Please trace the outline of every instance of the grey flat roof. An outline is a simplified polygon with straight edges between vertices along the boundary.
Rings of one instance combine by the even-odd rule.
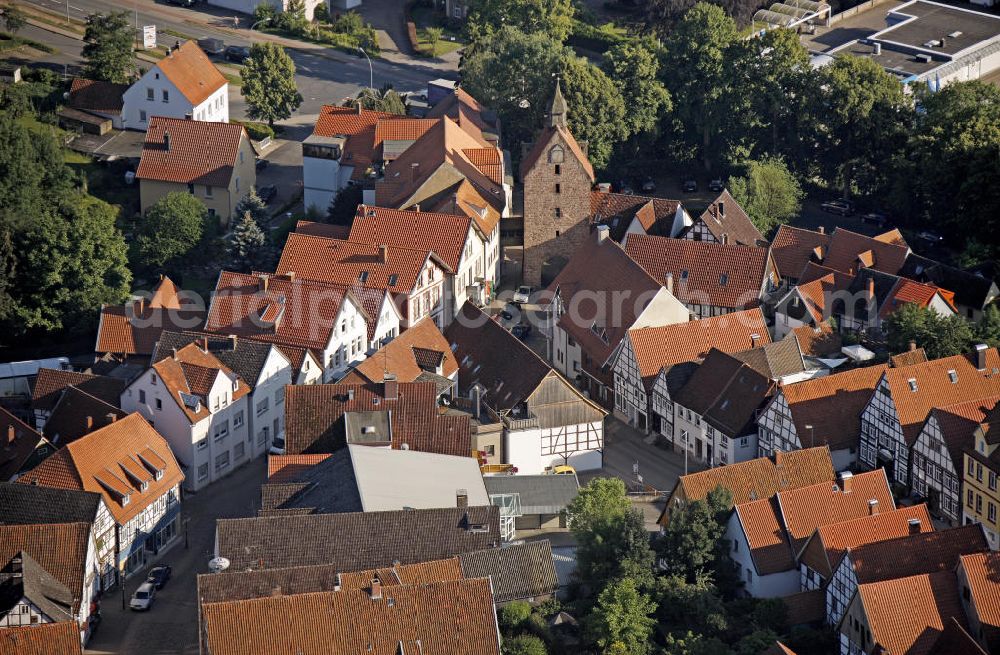
[[[900,15],[914,16],[915,18],[887,28],[874,36],[880,40],[890,41],[919,48],[925,48],[925,43],[934,40],[944,39],[944,46],[934,47],[933,51],[953,55],[971,47],[1000,35],[1000,18],[992,15],[922,0],[917,0],[912,3],[898,7],[890,13],[890,18]]]
[[[577,496],[579,485],[576,475],[494,475],[483,477],[489,494],[519,494],[522,514],[559,514]]]

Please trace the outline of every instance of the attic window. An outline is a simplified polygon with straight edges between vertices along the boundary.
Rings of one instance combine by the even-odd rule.
[[[687,280],[689,272],[686,270],[682,270],[680,275],[680,279],[683,280]]]
[[[725,273],[720,274],[719,283],[720,286],[724,286],[726,285],[728,280],[728,275]]]
[[[359,283],[362,284],[366,283],[369,274],[368,271],[362,271],[359,275]]]
[[[723,411],[727,409],[730,403],[730,398],[729,400],[728,398],[724,400],[720,406],[720,410],[724,410]]]
[[[915,378],[909,378],[908,382],[911,392],[916,392],[918,391],[918,387],[917,382]]]
[[[391,274],[390,276],[389,274],[388,285],[391,286],[395,286],[397,283],[398,279],[398,275],[396,274]]]
[[[957,383],[958,378],[957,373],[955,370],[949,370],[948,372],[948,376],[951,383],[953,384]]]
[[[361,429],[362,434],[374,434],[376,430],[374,426],[365,426]]]
[[[121,497],[121,503],[122,507],[124,507],[128,505],[130,501],[130,495],[125,495]]]

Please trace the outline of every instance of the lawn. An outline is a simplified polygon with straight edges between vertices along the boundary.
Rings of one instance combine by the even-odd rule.
[[[60,143],[66,143],[67,137],[67,132],[58,126],[40,121],[34,114],[26,114],[16,119],[16,123],[29,130],[37,134],[50,134],[56,138]]]
[[[58,52],[55,48],[29,38],[19,37],[6,32],[0,32],[0,52],[16,49],[24,46],[28,46],[45,53],[54,54]]]
[[[426,7],[415,7],[410,14],[417,29],[418,44],[425,55],[429,56],[438,57],[461,48],[465,45],[460,31],[449,29],[446,25],[441,13]],[[440,40],[432,49],[426,33],[427,27],[439,27],[443,32]]]
[[[426,28],[418,28],[417,32],[418,44],[425,55],[433,57],[438,57],[461,48],[466,44],[457,40],[453,41],[449,40],[449,37],[443,35],[439,41],[432,46],[427,36]]]

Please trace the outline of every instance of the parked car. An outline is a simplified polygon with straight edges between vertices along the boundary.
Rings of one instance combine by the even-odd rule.
[[[226,50],[225,42],[221,39],[215,38],[204,38],[197,41],[199,46],[207,55],[222,55]]]
[[[575,467],[568,465],[557,465],[555,466],[546,467],[544,470],[546,474],[563,475],[576,475]]]
[[[925,230],[918,233],[918,237],[924,240],[934,243],[939,243],[943,241],[944,237],[938,233],[929,230]]]
[[[225,60],[243,64],[250,56],[250,48],[242,46],[232,45],[225,48]]]
[[[529,324],[519,324],[514,326],[511,330],[511,332],[514,336],[523,341],[531,334],[532,329]]]
[[[276,455],[285,455],[285,439],[281,437],[275,437],[272,442],[272,444],[269,449],[269,454]]]
[[[269,203],[277,196],[277,189],[275,185],[267,185],[256,190],[259,198],[265,203]]]
[[[634,191],[630,184],[624,179],[618,182],[618,193],[625,195],[634,195]]]
[[[150,609],[155,599],[155,588],[153,584],[149,582],[144,582],[134,593],[130,601],[130,607],[132,610],[143,611]]]
[[[713,192],[720,192],[724,190],[724,184],[721,178],[714,178],[709,182],[708,189]]]
[[[697,181],[693,178],[685,178],[682,183],[682,190],[689,193],[698,191],[698,186]]]
[[[656,184],[652,177],[647,176],[643,182],[641,188],[644,193],[651,193],[655,192],[656,188]]]
[[[146,582],[152,584],[157,591],[164,587],[171,576],[172,570],[170,566],[159,566],[152,569],[147,577]]]
[[[861,223],[869,223],[881,228],[886,226],[888,223],[888,217],[883,213],[875,211],[864,214],[860,216]]]
[[[168,0],[169,3],[175,5],[185,7],[190,7],[195,6],[196,0]]]
[[[267,159],[257,158],[255,164],[255,168],[257,172],[264,170],[268,165]]]
[[[512,302],[516,305],[518,305],[529,302],[533,287],[521,285],[516,291],[513,297]]]
[[[854,214],[854,205],[851,201],[839,199],[822,202],[821,209],[825,212],[842,216],[849,216]]]

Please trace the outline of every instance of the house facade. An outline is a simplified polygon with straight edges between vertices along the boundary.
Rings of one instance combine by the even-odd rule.
[[[228,82],[194,40],[189,40],[177,47],[171,48],[169,54],[154,65],[123,94],[123,105],[121,113],[121,124],[124,129],[147,131],[152,117],[157,116],[185,120],[229,122]]]
[[[996,411],[992,411],[985,421],[974,430],[974,446],[965,449],[963,454],[962,517],[962,524],[978,523],[982,525],[992,550],[1000,550],[1000,524],[997,514],[1000,503],[1000,491],[997,486],[1000,475],[1000,441],[996,423]]]

